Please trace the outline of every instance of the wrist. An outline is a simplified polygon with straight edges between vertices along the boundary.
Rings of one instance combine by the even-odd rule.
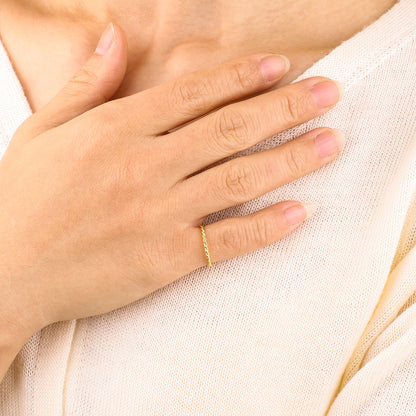
[[[0,310],[0,349],[1,353],[12,354],[17,354],[23,346],[29,339],[32,335],[39,331],[43,326],[33,321],[34,320],[25,319],[22,314],[14,311],[6,311],[3,304]],[[28,313],[24,314],[28,316]]]
[[[3,319],[0,319],[0,355],[5,356],[15,356],[21,349],[25,342],[24,338],[30,338],[25,336],[19,331],[11,324],[7,321]]]
[[[19,352],[27,341],[36,331],[31,331],[19,326],[18,322],[12,322],[4,317],[3,313],[4,311],[2,306],[0,314],[0,384],[3,379],[10,366]]]
[[[33,298],[28,293],[28,288],[25,289],[21,279],[18,278],[18,274],[10,273],[10,270],[5,270],[4,264],[0,264],[0,351],[5,352],[13,353],[17,350],[16,354],[30,337],[48,324],[40,319],[35,307],[36,303]]]
[[[2,235],[2,240],[0,246],[0,335],[4,334],[4,338],[9,346],[14,344],[23,346],[26,341],[35,333],[50,323],[44,319],[44,315],[41,303],[37,297],[38,287],[35,276],[29,276],[30,268],[24,268],[20,265],[30,264],[30,258],[24,255],[24,245],[18,251],[19,243],[11,236],[10,227],[5,230],[4,224],[9,224],[0,218],[0,235]],[[0,347],[4,346],[5,340]]]

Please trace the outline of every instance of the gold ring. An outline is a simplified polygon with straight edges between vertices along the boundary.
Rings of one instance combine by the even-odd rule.
[[[212,264],[209,252],[207,240],[205,230],[203,225],[200,225],[201,232],[204,249],[207,259],[209,267],[212,267]]]

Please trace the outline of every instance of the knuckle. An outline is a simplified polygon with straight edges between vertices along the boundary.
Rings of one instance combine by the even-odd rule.
[[[191,116],[205,109],[206,96],[207,96],[209,92],[208,81],[199,81],[188,79],[187,81],[179,80],[175,81],[173,87],[170,91],[170,95],[169,100],[171,107],[187,116]]]
[[[253,245],[257,247],[261,247],[266,245],[272,241],[272,231],[269,225],[263,215],[257,215],[248,225],[246,229],[247,237],[248,241]]]
[[[247,243],[246,239],[246,234],[240,229],[236,227],[225,228],[221,235],[221,240],[220,245],[227,251],[234,253],[239,253],[246,247]]]
[[[218,111],[214,118],[213,127],[213,131],[211,139],[218,147],[220,151],[228,153],[231,152],[233,153],[238,150],[243,150],[247,145],[249,135],[250,125],[249,119],[236,110],[229,110],[225,111]]]
[[[255,176],[253,171],[246,164],[240,163],[230,163],[224,170],[224,178],[223,182],[225,190],[228,196],[232,197],[232,200],[237,202],[242,201],[248,200],[253,192],[254,183],[255,181]],[[224,189],[221,189],[221,192],[224,192]]]
[[[287,169],[288,175],[289,173],[290,178],[297,178],[303,175],[306,170],[307,165],[308,161],[306,153],[298,146],[293,146],[292,144],[286,149],[285,156],[285,162]]]
[[[304,93],[299,93],[296,95],[291,93],[286,95],[283,95],[279,101],[280,105],[280,116],[287,124],[291,125],[303,119],[306,112],[308,112],[309,104],[308,99]]]
[[[94,85],[97,81],[98,77],[96,73],[92,70],[91,71],[88,67],[84,66],[78,72],[72,79],[77,82],[82,84],[84,83],[88,85]]]
[[[233,85],[230,86],[233,88],[236,82],[238,86],[243,91],[252,89],[258,85],[259,81],[259,66],[257,62],[251,61],[247,61],[243,62],[236,62],[231,65],[231,77],[230,81]]]
[[[65,90],[66,94],[72,97],[77,98],[84,95],[94,99],[94,101],[101,103],[105,102],[106,98],[102,92],[100,88],[97,88],[98,81],[98,77],[96,73],[86,67],[82,67],[76,75],[71,78],[66,89]]]
[[[84,67],[74,76],[70,79],[70,84],[71,84],[73,88],[77,88],[85,90],[86,88],[89,89],[95,86],[97,82],[97,75],[92,71],[85,67]]]

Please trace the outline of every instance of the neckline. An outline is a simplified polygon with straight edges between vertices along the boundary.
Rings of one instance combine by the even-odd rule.
[[[416,0],[400,0],[377,19],[363,29],[344,41],[319,60],[314,63],[296,78],[292,83],[314,76],[321,75],[339,81],[346,90],[359,79],[363,77],[391,54],[416,31]],[[12,113],[17,107],[25,111],[28,117],[32,112],[20,81],[16,74],[0,37],[0,86],[0,93],[4,101],[11,105],[0,107],[0,114],[2,118],[8,116],[12,118],[17,115]]]

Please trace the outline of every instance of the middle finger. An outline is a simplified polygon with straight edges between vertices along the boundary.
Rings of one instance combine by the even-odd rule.
[[[159,136],[157,140],[164,140],[172,159],[177,161],[177,172],[179,181],[208,166],[222,159],[251,147],[257,143],[285,130],[310,120],[323,114],[333,108],[342,95],[342,86],[337,82],[324,77],[312,77],[253,98],[228,105],[189,124],[167,136]]]

